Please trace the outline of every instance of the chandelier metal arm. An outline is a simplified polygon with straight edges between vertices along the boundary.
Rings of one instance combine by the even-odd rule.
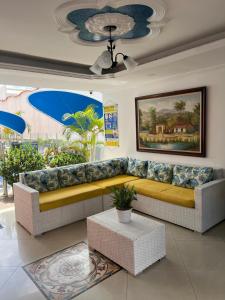
[[[90,69],[93,73],[100,75],[102,74],[102,69],[113,69],[117,66],[118,62],[118,57],[120,54],[123,58],[123,62],[128,71],[134,68],[137,64],[134,60],[121,52],[114,54],[114,51],[116,47],[115,42],[112,37],[112,31],[115,31],[117,27],[114,25],[109,25],[104,27],[105,31],[109,33],[108,45],[107,46],[107,51],[104,51],[100,57],[98,58],[96,62]]]
[[[109,52],[110,52],[112,64],[114,63],[114,55],[115,45],[112,43],[115,42],[111,39],[109,39],[109,45],[107,47]]]
[[[113,27],[112,26],[108,26],[107,29],[109,32],[109,39],[108,41],[109,45],[107,47],[109,52],[110,52],[112,64],[111,68],[114,68],[118,63],[117,59],[118,55],[122,55],[124,59],[125,58],[128,57],[121,52],[117,53],[114,59],[114,54],[115,46],[114,42],[112,38],[112,31]]]
[[[115,66],[114,57],[115,44],[113,44],[114,42],[112,38],[112,30],[115,30],[114,26],[106,26],[105,30],[109,32],[109,41],[108,39],[109,45],[107,46],[109,53],[110,51],[112,64],[111,68],[113,68]]]
[[[117,62],[117,59],[118,55],[122,55],[123,57],[123,59],[127,57],[126,55],[121,52],[118,52],[115,56],[115,62]]]

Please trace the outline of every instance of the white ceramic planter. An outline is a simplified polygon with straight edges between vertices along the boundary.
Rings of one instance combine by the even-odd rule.
[[[132,209],[126,210],[118,210],[117,208],[117,211],[119,222],[124,223],[129,223],[131,219],[131,213]]]

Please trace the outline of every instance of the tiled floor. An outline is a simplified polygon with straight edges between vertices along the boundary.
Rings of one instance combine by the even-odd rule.
[[[137,277],[133,277],[123,270],[90,289],[76,298],[78,300],[90,300],[88,299],[105,300],[138,300],[165,300],[169,299],[178,300],[190,300],[194,299],[209,300],[225,300],[225,221],[205,234],[201,235],[166,222],[167,249],[167,257],[150,267]],[[85,221],[78,222],[47,233],[38,238],[33,238],[21,227],[14,222],[14,208],[12,204],[10,205],[1,205],[0,212],[0,222],[5,226],[0,231],[0,300],[41,300],[45,299],[38,289],[28,277],[20,266],[31,262],[69,246],[86,239],[86,226]]]

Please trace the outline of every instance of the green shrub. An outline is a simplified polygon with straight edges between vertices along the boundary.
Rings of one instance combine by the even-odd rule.
[[[114,188],[112,189],[112,193],[113,205],[119,210],[129,210],[131,207],[131,203],[133,200],[137,200],[136,196],[136,192],[133,186],[132,188],[127,187],[123,187],[121,188]]]
[[[51,167],[56,167],[68,165],[77,164],[82,163],[86,161],[84,157],[82,155],[74,153],[64,152],[60,152],[58,153],[51,157],[52,156],[48,156],[48,165]]]
[[[11,185],[14,183],[19,181],[19,173],[36,170],[45,168],[45,165],[44,160],[42,156],[38,151],[38,150],[34,148],[29,144],[24,144],[18,147],[12,147],[8,150],[3,158],[0,162],[0,176],[1,176]]]

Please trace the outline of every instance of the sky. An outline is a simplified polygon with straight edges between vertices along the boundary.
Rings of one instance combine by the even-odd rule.
[[[186,104],[186,111],[193,111],[194,106],[201,101],[201,96],[199,92],[196,93],[195,93],[180,95],[165,97],[158,98],[154,98],[143,100],[138,101],[139,108],[140,108],[144,111],[149,111],[149,107],[154,107],[158,111],[162,109],[169,109],[174,110],[174,102],[184,100]],[[176,97],[176,101],[174,101],[175,96]]]

